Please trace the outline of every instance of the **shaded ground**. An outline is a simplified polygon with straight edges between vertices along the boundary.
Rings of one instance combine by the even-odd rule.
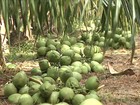
[[[106,63],[110,62],[113,68],[117,71],[123,71],[129,69],[133,70],[135,74],[133,75],[111,75],[108,69],[105,74],[96,74],[100,79],[100,84],[103,85],[104,85],[98,92],[98,93],[101,98],[104,105],[140,105],[140,42],[138,42],[140,39],[140,37],[137,39],[137,46],[133,62],[133,64],[129,64],[130,56],[131,52],[130,51],[122,50],[124,49],[113,51],[108,51],[106,54],[105,59],[103,63],[106,68],[108,67]],[[19,70],[22,69],[27,71],[34,67],[38,66],[38,65],[37,61],[25,61],[23,62],[19,62],[15,63],[18,65]],[[1,87],[0,89],[0,105],[9,105],[5,99],[4,99],[2,90],[3,91]],[[4,76],[0,76],[0,83],[2,88],[2,84],[5,84],[11,77]],[[12,72],[13,74],[13,75],[17,72]],[[88,75],[95,75],[94,73]],[[87,78],[87,75],[83,77]],[[11,76],[11,72],[9,72],[9,73]],[[7,74],[8,75],[8,72],[6,72]]]

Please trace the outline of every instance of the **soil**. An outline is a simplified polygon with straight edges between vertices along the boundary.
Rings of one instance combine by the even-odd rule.
[[[129,64],[130,54],[115,54],[109,55],[109,58],[106,58],[104,62],[105,65],[108,62],[112,62],[111,65],[115,70],[119,72],[127,70],[131,70],[132,73],[129,73],[117,75],[111,75],[109,71],[107,73],[100,76],[101,80],[101,84],[105,86],[104,87],[100,89],[99,94],[102,98],[104,105],[140,105],[140,65],[140,57],[137,51],[134,58],[133,64]],[[120,50],[119,53],[121,52]]]
[[[140,105],[140,40],[139,42],[140,38],[139,36],[137,39],[136,49],[133,61],[133,64],[130,64],[130,61],[131,51],[123,49],[115,50],[108,50],[105,55],[105,58],[103,64],[105,66],[106,70],[106,72],[102,74],[99,74],[91,73],[84,76],[84,80],[90,76],[92,75],[96,75],[99,77],[100,81],[100,85],[101,87],[99,91],[98,90],[98,94],[101,98],[102,103],[105,105]],[[8,72],[5,72],[3,76],[3,74],[0,74],[0,82],[1,86],[0,91],[0,105],[10,105],[5,98],[3,94],[3,90],[2,88],[4,84],[8,82],[17,71],[13,72],[15,70],[8,70]],[[15,62],[18,66],[18,70],[20,71],[21,69],[26,71],[28,74],[29,72],[33,66],[34,67],[38,66],[38,65],[37,61],[35,61],[31,60],[33,61]],[[118,72],[126,71],[130,71],[131,72],[120,74],[111,74],[108,67],[108,63],[110,63],[110,66],[115,70]]]

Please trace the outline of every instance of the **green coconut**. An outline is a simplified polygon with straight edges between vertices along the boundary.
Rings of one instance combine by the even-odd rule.
[[[59,50],[60,50],[61,46],[60,40],[59,39],[55,39],[55,43],[52,45],[55,45],[56,49]]]
[[[117,35],[118,34],[122,34],[122,28],[117,27],[116,30]]]
[[[72,49],[67,49],[69,50],[64,50],[62,53],[63,56],[68,56],[72,59],[73,58],[75,53]]]
[[[66,86],[70,88],[75,89],[80,87],[80,84],[78,80],[74,77],[69,77],[66,82],[65,85]]]
[[[91,46],[85,46],[84,50],[83,51],[83,52],[86,58],[87,57],[91,57]]]
[[[7,97],[15,93],[17,93],[17,89],[13,83],[8,83],[10,84],[5,84],[4,87],[4,95]]]
[[[42,72],[47,72],[47,71],[50,66],[50,64],[48,60],[46,59],[39,61],[39,65]]]
[[[38,48],[47,46],[46,45],[46,39],[41,39],[37,41],[36,46]]]
[[[103,36],[101,36],[100,39],[100,41],[104,42],[105,41],[105,37]]]
[[[54,105],[58,103],[59,101],[59,92],[57,91],[53,91],[50,97],[49,98],[49,103],[53,104]]]
[[[108,46],[112,47],[114,43],[114,42],[113,38],[109,38],[111,39],[105,39],[108,41],[106,41]]]
[[[86,89],[91,90],[96,90],[99,86],[99,81],[97,77],[95,76],[91,76],[93,77],[90,77],[86,80],[85,85]]]
[[[132,47],[131,43],[130,42],[126,42],[125,45],[126,50],[127,49],[131,49]]]
[[[100,73],[103,73],[105,70],[103,66],[103,65],[100,64],[96,61],[91,61],[91,65],[90,63],[91,69],[92,71]]]
[[[80,54],[81,52],[81,48],[77,46],[73,45],[72,47],[71,45],[71,49],[76,53]]]
[[[27,85],[30,87],[33,85],[40,84],[38,83],[33,81],[29,81]]]
[[[82,73],[81,71],[82,74],[87,74],[88,72],[89,71],[87,66],[83,65],[82,64],[81,69]]]
[[[71,46],[71,43],[67,40],[65,40],[61,43],[69,46]]]
[[[66,44],[62,44],[61,49],[60,48],[61,52],[67,51],[65,50],[70,50],[70,47],[67,45]]]
[[[102,63],[104,58],[103,54],[101,53],[94,53],[92,57],[92,60],[96,61],[100,63]]]
[[[40,92],[35,93],[32,97],[35,105],[36,103],[37,105],[41,103],[44,103],[45,101],[45,99],[41,96]]]
[[[60,65],[70,65],[72,61],[71,58],[72,57],[67,56],[64,56],[60,57]]]
[[[18,103],[20,105],[34,105],[33,100],[33,98],[28,94],[24,94],[20,96]]]
[[[100,64],[96,61],[91,61],[90,65],[91,69],[91,71],[94,71],[96,65],[98,65]]]
[[[97,65],[94,65],[93,70],[94,68],[94,72],[103,73],[104,73],[105,69],[104,69],[103,65],[99,64],[95,64]]]
[[[21,95],[22,94],[16,93],[13,94],[8,97],[8,101],[13,104],[18,104],[19,99]]]
[[[101,102],[96,99],[92,98],[88,99],[87,99],[83,101],[80,105],[103,105]]]
[[[47,73],[44,73],[40,76],[43,78],[47,76]]]
[[[41,69],[39,68],[32,68],[31,71],[31,75],[41,75],[42,73]]]
[[[119,39],[120,45],[124,45],[126,41],[126,38],[124,37],[120,37],[120,41]]]
[[[29,86],[26,85],[20,89],[19,92],[21,94],[25,94],[29,92]]]
[[[30,95],[34,95],[35,93],[39,92],[40,86],[42,85],[38,84],[34,84],[36,85],[31,85],[33,86],[29,87],[29,93]]]
[[[82,56],[80,54],[76,53],[75,53],[74,57],[72,59],[73,63],[75,61],[81,61],[82,60]]]
[[[29,79],[28,78],[25,72],[23,71],[18,72],[13,78],[12,81],[13,83],[16,87],[17,88],[19,89],[23,87],[27,84]]]
[[[118,42],[120,40],[121,36],[122,35],[116,34],[115,34],[113,38],[114,40],[114,42]]]
[[[83,80],[82,79],[82,75],[78,72],[71,72],[73,73],[73,77],[74,77],[79,81]]]
[[[98,46],[102,48],[103,46],[104,48],[105,43],[102,41],[101,40],[98,44]]]
[[[40,89],[41,95],[41,96],[45,98],[49,98],[53,91],[53,89],[54,91],[56,87],[57,86],[53,85],[47,81],[41,85],[39,91]]]
[[[72,101],[72,105],[79,105],[85,100],[85,96],[82,94],[77,94],[73,97]]]
[[[47,76],[53,78],[55,81],[57,79],[59,75],[58,72],[58,67],[54,66],[50,66],[48,69],[47,74]]]
[[[96,94],[88,94],[84,97],[87,99],[92,98],[99,100],[100,100],[99,96]]]
[[[84,48],[85,44],[83,42],[79,42],[74,45],[77,46],[81,48]]]
[[[71,71],[70,67],[65,65],[64,65],[60,67],[59,70],[59,75],[61,78],[62,73],[65,71]]]
[[[60,99],[64,101],[71,101],[75,94],[74,93],[73,89],[72,89],[68,87],[62,87],[64,88],[60,89],[59,94]]]
[[[90,94],[96,94],[98,93],[94,90],[90,90],[89,93]]]
[[[121,43],[118,42],[117,43],[113,43],[112,45],[113,49],[117,49],[121,47],[119,46],[123,46],[119,44]]]
[[[66,70],[63,72],[62,73],[60,76],[61,81],[64,83],[66,82],[68,78],[73,76],[73,75],[72,71],[68,70]]]
[[[44,77],[43,79],[43,83],[45,83],[47,81],[52,84],[55,84],[55,80],[51,77]]]
[[[112,31],[110,29],[108,32],[108,36],[109,38],[112,37]]]
[[[92,71],[91,70],[90,64],[86,62],[85,62],[82,64],[88,68],[88,72]]]
[[[131,40],[131,35],[133,34],[129,33],[126,35],[125,34],[126,41],[130,42]]]
[[[77,43],[77,38],[75,37],[71,37],[68,39],[72,46],[73,45]]]
[[[60,53],[58,51],[54,50],[51,50],[47,52],[47,58],[50,62],[54,62],[55,63],[59,62],[60,57]]]
[[[95,45],[98,46],[99,46],[99,41],[95,41]]]
[[[46,43],[47,48],[49,45],[52,45],[56,46],[57,42],[57,40],[49,38]]]
[[[58,49],[54,46],[56,45],[51,44],[47,46],[47,51],[54,50]]]
[[[37,55],[38,57],[42,57],[46,56],[47,48],[48,47],[39,47],[37,50]]]
[[[73,71],[74,72],[82,73],[81,66],[74,66]]]
[[[82,62],[78,61],[76,61],[71,64],[71,65],[77,67],[75,66],[80,66],[78,67],[82,66]]]

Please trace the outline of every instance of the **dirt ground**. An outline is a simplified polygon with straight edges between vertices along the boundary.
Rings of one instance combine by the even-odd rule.
[[[103,101],[104,105],[140,105],[140,37],[138,37],[136,41],[137,41],[135,55],[134,54],[133,64],[130,64],[130,59],[131,53],[130,51],[122,50],[124,49],[113,51],[108,51],[105,57],[105,58],[104,62],[103,62],[106,67],[108,67],[107,64],[109,61],[111,64],[111,65],[114,69],[115,70],[119,72],[127,70],[131,70],[132,72],[133,73],[128,73],[120,75],[111,75],[111,74],[108,69],[106,72],[106,73],[99,76],[101,79],[100,83],[105,86],[98,92],[100,97],[102,98],[102,103]]]
[[[131,70],[132,74],[130,73],[123,74],[117,75],[112,75],[109,71],[109,69],[107,69],[105,73],[103,74],[97,74],[100,80],[100,85],[103,86],[98,92],[98,94],[101,98],[101,102],[102,101],[104,105],[140,105],[140,37],[138,37],[137,40],[137,42],[135,54],[133,61],[133,64],[130,64],[130,60],[131,52],[123,49],[119,50],[111,51],[112,50],[106,52],[105,58],[103,63],[106,68],[108,68],[108,62],[109,62],[114,69],[115,70],[119,72],[126,70]],[[6,100],[3,95],[2,85],[6,83],[11,77],[4,76],[0,75],[0,86],[1,84],[0,93],[0,105],[10,105]],[[34,67],[38,66],[38,64],[35,60],[35,62],[31,61],[27,61],[23,62],[17,62],[17,64],[19,67],[20,68],[27,71]],[[11,72],[6,72],[9,73],[11,76]],[[92,74],[88,74],[91,75],[95,75],[94,73]],[[14,71],[13,74],[14,76]],[[86,76],[85,77],[86,79]]]
[[[140,57],[138,53],[139,52],[136,52],[133,63],[132,65],[129,64],[130,54],[115,54],[109,55],[109,58],[106,58],[104,62],[105,65],[107,65],[107,62],[111,62],[112,66],[115,70],[120,72],[126,70],[131,70],[133,71],[132,75],[131,73],[119,75],[111,75],[108,69],[108,72],[106,74],[100,75],[101,81],[100,81],[103,86],[104,84],[104,87],[98,92],[101,97],[102,97],[102,101],[104,104],[105,105],[140,105]],[[123,51],[122,51],[123,53],[125,52]],[[121,52],[120,50],[119,53]]]

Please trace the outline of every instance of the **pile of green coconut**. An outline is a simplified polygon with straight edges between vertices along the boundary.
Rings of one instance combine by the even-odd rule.
[[[86,43],[88,44],[93,43],[93,44],[98,46],[102,48],[105,46],[106,43],[106,46],[112,49],[118,49],[120,48],[131,49],[131,31],[122,30],[121,28],[116,28],[116,30],[114,34],[110,29],[107,34],[106,36],[105,34],[105,32],[90,32],[88,33],[86,32],[81,35],[81,40],[82,40]],[[105,38],[106,37],[106,40]]]
[[[7,98],[10,103],[17,105],[95,105],[102,105],[100,97],[98,95],[97,91],[98,91],[101,84],[100,85],[99,78],[95,75],[89,76],[87,79],[83,78],[83,75],[87,75],[92,72],[96,72],[92,74],[100,73],[104,73],[105,69],[103,65],[102,64],[104,57],[102,51],[100,47],[96,45],[91,45],[86,43],[80,39],[73,37],[68,36],[66,37],[61,38],[63,39],[46,38],[42,38],[37,41],[36,46],[37,57],[39,58],[38,67],[34,68],[31,69],[31,75],[27,75],[26,72],[22,71],[18,72],[12,79],[9,83],[5,84],[4,89],[4,94]]]

